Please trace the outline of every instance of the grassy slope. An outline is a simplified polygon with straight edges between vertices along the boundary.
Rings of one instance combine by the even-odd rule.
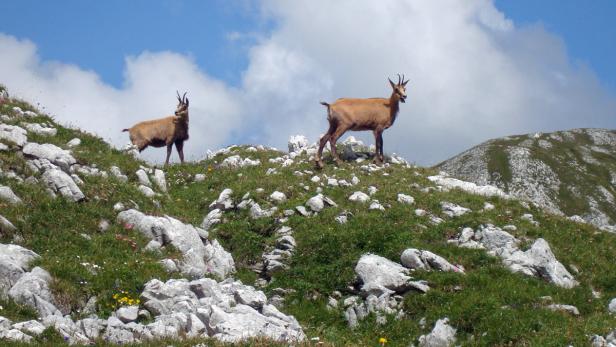
[[[437,319],[447,316],[458,330],[458,342],[464,345],[586,345],[589,335],[606,332],[616,326],[616,319],[607,314],[607,302],[616,295],[616,264],[611,260],[616,246],[616,237],[531,209],[541,226],[536,227],[519,218],[527,210],[515,201],[482,198],[458,191],[424,193],[410,187],[413,182],[425,187],[431,185],[425,178],[431,171],[393,166],[381,172],[369,175],[359,171],[359,165],[346,163],[341,169],[328,164],[322,173],[349,180],[355,173],[362,181],[357,187],[324,188],[324,193],[340,205],[336,208],[327,208],[316,217],[292,216],[287,224],[293,228],[298,245],[289,270],[276,276],[265,292],[277,287],[297,289],[287,300],[283,311],[297,316],[309,337],[317,336],[331,345],[375,346],[380,337],[387,337],[390,346],[406,346],[430,330]],[[141,250],[146,241],[135,232],[115,223],[103,234],[96,230],[101,217],[115,222],[113,203],[135,201],[144,213],[159,215],[166,214],[196,225],[200,224],[209,204],[225,188],[232,188],[238,201],[247,191],[262,207],[269,206],[267,196],[275,190],[283,191],[289,199],[279,207],[280,211],[300,205],[315,194],[316,184],[310,182],[311,175],[295,177],[294,170],[312,170],[312,164],[306,163],[284,168],[268,163],[267,159],[281,155],[272,151],[254,153],[238,150],[242,157],[261,158],[262,166],[236,170],[220,169],[215,165],[223,158],[183,165],[173,165],[166,169],[169,194],[159,198],[160,209],[136,190],[138,162],[109,147],[98,138],[59,126],[58,136],[51,138],[29,137],[30,141],[54,143],[61,146],[77,135],[84,142],[73,152],[79,162],[108,169],[110,165],[120,166],[130,179],[127,185],[116,180],[83,177],[88,201],[76,204],[50,199],[39,185],[18,184],[12,180],[0,177],[0,184],[9,185],[27,203],[19,208],[0,204],[2,214],[17,226],[27,248],[33,249],[43,257],[38,263],[55,277],[54,290],[65,307],[77,309],[93,294],[99,297],[99,315],[106,316],[113,307],[112,294],[124,289],[134,298],[149,278],[172,278],[155,262],[161,257]],[[467,274],[415,272],[414,278],[428,280],[432,289],[427,295],[409,294],[404,298],[408,319],[394,322],[392,316],[384,326],[375,325],[372,317],[365,319],[355,331],[347,328],[341,311],[325,310],[326,298],[334,289],[344,292],[354,277],[353,267],[361,254],[371,252],[399,261],[401,251],[409,247],[428,249],[467,269]],[[445,242],[465,226],[475,227],[483,223],[518,225],[517,237],[546,238],[560,261],[568,267],[575,265],[580,286],[571,290],[561,289],[540,280],[510,273],[502,267],[499,260],[476,250],[460,249]],[[260,257],[266,247],[273,245],[276,226],[273,218],[251,221],[246,211],[225,212],[226,221],[212,233],[233,255],[239,270],[237,277],[250,284],[256,277],[249,269]],[[420,207],[439,215],[441,201],[452,201],[475,211],[432,227],[424,217],[415,217],[413,210]],[[367,206],[350,202],[346,199],[355,190],[365,191],[370,184],[380,189],[373,197],[390,206],[385,211],[368,211]],[[574,317],[542,309],[540,296],[551,295],[555,303],[573,304],[579,308],[582,316]],[[27,173],[23,160],[13,153],[0,152],[1,168]],[[16,319],[28,318],[33,312],[3,301],[1,315]],[[399,192],[412,195],[417,200],[413,207],[395,202]],[[136,239],[139,248],[135,252],[124,242],[115,240],[116,233]],[[345,226],[336,223],[333,218],[345,209],[354,215]],[[82,266],[83,261],[103,266],[95,276]],[[479,212],[486,200],[497,206],[493,211]],[[192,182],[194,173],[206,173],[205,182]],[[277,167],[280,174],[265,176],[268,167]],[[602,299],[593,299],[590,287],[603,293]],[[426,316],[428,326],[421,328],[417,322]],[[4,105],[0,114],[8,114],[12,105]],[[49,333],[48,344],[61,343]],[[170,341],[160,341],[149,345],[166,346]],[[8,242],[13,235],[3,235],[0,242]],[[252,344],[270,345],[267,341],[251,341]],[[300,187],[299,183],[310,186],[310,193]],[[255,188],[265,188],[264,194],[255,193]],[[91,242],[82,237],[81,233],[91,236]],[[52,121],[48,116],[35,121]]]

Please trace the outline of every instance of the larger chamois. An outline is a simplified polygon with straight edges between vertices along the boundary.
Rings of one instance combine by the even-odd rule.
[[[321,104],[328,108],[328,116],[329,128],[326,134],[321,137],[318,152],[316,158],[316,165],[319,169],[323,167],[323,162],[321,158],[323,149],[327,142],[330,141],[331,151],[334,159],[337,164],[342,163],[336,151],[336,142],[347,130],[357,131],[372,130],[374,134],[376,146],[376,150],[374,162],[381,165],[384,159],[383,152],[383,143],[382,134],[384,130],[392,126],[396,118],[399,111],[399,102],[405,103],[406,96],[406,85],[408,81],[404,81],[404,76],[398,75],[398,83],[395,84],[388,78],[390,84],[393,90],[390,98],[371,98],[363,99],[343,98],[336,100],[332,105],[322,101]]]
[[[160,147],[167,146],[167,154],[165,162],[165,166],[168,164],[174,143],[182,163],[184,163],[183,143],[189,138],[188,130],[189,122],[188,108],[190,104],[185,92],[182,97],[177,93],[178,104],[174,115],[159,119],[140,122],[129,128],[121,131],[128,131],[131,143],[137,147],[140,152],[149,146],[156,147]]]

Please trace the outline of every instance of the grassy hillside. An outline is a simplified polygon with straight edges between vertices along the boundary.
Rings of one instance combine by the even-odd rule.
[[[605,334],[616,327],[616,317],[608,314],[607,304],[616,294],[615,236],[524,205],[517,201],[471,195],[458,190],[448,192],[422,188],[435,186],[425,178],[436,171],[393,164],[372,174],[360,168],[365,163],[347,162],[339,168],[329,162],[323,171],[316,172],[305,154],[286,167],[268,161],[283,154],[272,150],[252,151],[246,146],[237,147],[227,154],[201,161],[165,167],[169,192],[153,199],[147,198],[137,190],[138,180],[135,172],[143,163],[111,147],[95,136],[60,126],[46,115],[26,119],[15,117],[13,106],[42,114],[26,103],[13,99],[0,106],[0,114],[10,115],[4,124],[48,123],[58,129],[57,136],[44,137],[28,133],[28,142],[52,143],[65,149],[68,141],[76,137],[83,141],[71,151],[79,163],[107,170],[114,164],[130,177],[126,184],[115,178],[81,176],[86,201],[75,203],[49,196],[41,184],[20,182],[6,173],[13,172],[22,179],[34,175],[16,150],[0,151],[0,185],[9,186],[25,203],[21,205],[11,205],[0,201],[0,213],[14,224],[19,231],[0,234],[0,243],[16,242],[42,255],[37,264],[50,272],[54,279],[52,290],[63,311],[78,319],[90,297],[97,296],[96,314],[105,318],[119,304],[113,295],[120,293],[136,299],[148,280],[181,277],[179,273],[167,273],[158,262],[162,258],[179,257],[178,251],[166,248],[162,254],[144,251],[147,240],[129,226],[117,224],[113,207],[118,201],[148,214],[172,216],[186,223],[200,225],[211,204],[224,188],[231,188],[237,203],[246,192],[263,207],[274,206],[267,198],[274,191],[283,192],[288,199],[272,217],[252,220],[247,209],[224,212],[224,221],[210,232],[232,254],[238,269],[236,277],[251,285],[259,278],[252,269],[275,243],[274,231],[280,227],[275,219],[283,217],[283,210],[306,204],[320,186],[324,194],[338,204],[308,218],[295,214],[284,224],[293,228],[297,246],[286,271],[278,273],[264,289],[269,298],[277,288],[293,289],[286,295],[282,311],[298,318],[308,338],[317,337],[328,346],[376,346],[380,337],[387,338],[387,346],[409,346],[421,335],[429,333],[437,319],[447,317],[457,330],[457,343],[470,346],[491,346],[498,345],[541,346],[586,345],[593,334]],[[466,269],[466,274],[416,271],[412,277],[428,281],[431,289],[427,294],[411,293],[404,297],[405,318],[400,320],[389,317],[384,325],[377,325],[373,316],[364,319],[355,330],[348,328],[341,305],[335,310],[327,310],[327,297],[337,290],[345,297],[351,295],[349,287],[355,280],[354,268],[361,254],[371,252],[399,262],[401,251],[410,247],[429,250]],[[521,239],[546,238],[557,258],[582,283],[574,289],[562,289],[542,280],[509,272],[498,258],[487,255],[484,251],[459,248],[446,242],[464,227],[475,228],[487,222],[499,226],[514,224],[518,229],[511,233]],[[441,217],[441,201],[449,201],[471,209],[470,213],[433,225],[427,216],[417,216],[413,210],[422,209]],[[32,310],[3,299],[0,315],[15,320],[37,318]],[[368,210],[368,205],[349,201],[348,197],[355,191],[367,192],[369,185],[379,189],[372,197],[385,206],[385,210]],[[234,154],[262,161],[262,165],[235,169],[219,167],[224,158]],[[494,149],[488,166],[492,172],[501,172],[501,179],[508,183],[506,156]],[[546,295],[554,302],[577,306],[581,315],[575,316],[544,309]],[[354,174],[361,182],[353,187],[328,187],[326,176],[349,181]],[[48,330],[36,343],[63,344],[62,339]],[[415,197],[415,205],[404,205],[396,201],[398,192]],[[346,210],[350,216],[347,224],[339,224],[334,218]],[[217,345],[214,341],[188,340],[174,345],[190,346],[200,342]],[[100,231],[98,225],[102,219],[111,222],[108,230]],[[573,212],[579,203],[572,200],[564,212]],[[520,217],[532,213],[538,226]],[[494,204],[495,210],[482,211],[485,201]],[[534,147],[534,155],[556,157]],[[247,344],[272,345],[270,341],[252,340]],[[575,147],[558,147],[562,153],[575,152]],[[167,346],[171,341],[157,341],[146,345]],[[195,182],[194,174],[205,174],[205,181]],[[605,180],[605,171],[588,171]],[[277,174],[266,175],[268,168],[276,168]],[[321,178],[318,184],[310,180],[315,174]],[[592,296],[592,290],[601,292],[600,299]],[[126,239],[136,242],[134,250]]]

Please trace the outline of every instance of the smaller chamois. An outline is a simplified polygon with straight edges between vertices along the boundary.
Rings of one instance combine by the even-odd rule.
[[[182,98],[176,90],[178,103],[174,116],[169,116],[164,118],[140,122],[129,128],[121,131],[128,131],[131,143],[137,147],[140,152],[149,146],[159,147],[167,146],[167,154],[165,163],[167,167],[174,143],[182,163],[184,163],[184,156],[183,149],[184,141],[188,140],[189,136],[188,132],[189,120],[188,108],[189,102],[185,92]]]
[[[316,165],[318,169],[323,168],[323,162],[321,158],[323,149],[327,142],[330,142],[332,155],[337,165],[341,165],[341,161],[336,150],[336,141],[348,130],[355,131],[372,130],[375,138],[376,150],[374,162],[381,165],[384,159],[382,132],[392,126],[396,118],[399,111],[399,102],[405,103],[406,96],[406,85],[408,81],[404,81],[404,76],[398,75],[398,84],[394,83],[388,78],[390,84],[393,90],[390,98],[369,98],[365,99],[341,98],[330,104],[323,102],[320,103],[328,108],[328,116],[329,128],[326,134],[321,137],[318,152],[316,156]]]

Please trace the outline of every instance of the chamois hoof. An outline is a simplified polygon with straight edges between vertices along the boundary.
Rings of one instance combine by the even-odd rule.
[[[342,160],[340,159],[335,159],[335,164],[340,167],[341,166],[344,164]]]
[[[321,160],[316,160],[315,163],[315,168],[321,170],[319,169],[323,169],[324,165],[323,161]]]

